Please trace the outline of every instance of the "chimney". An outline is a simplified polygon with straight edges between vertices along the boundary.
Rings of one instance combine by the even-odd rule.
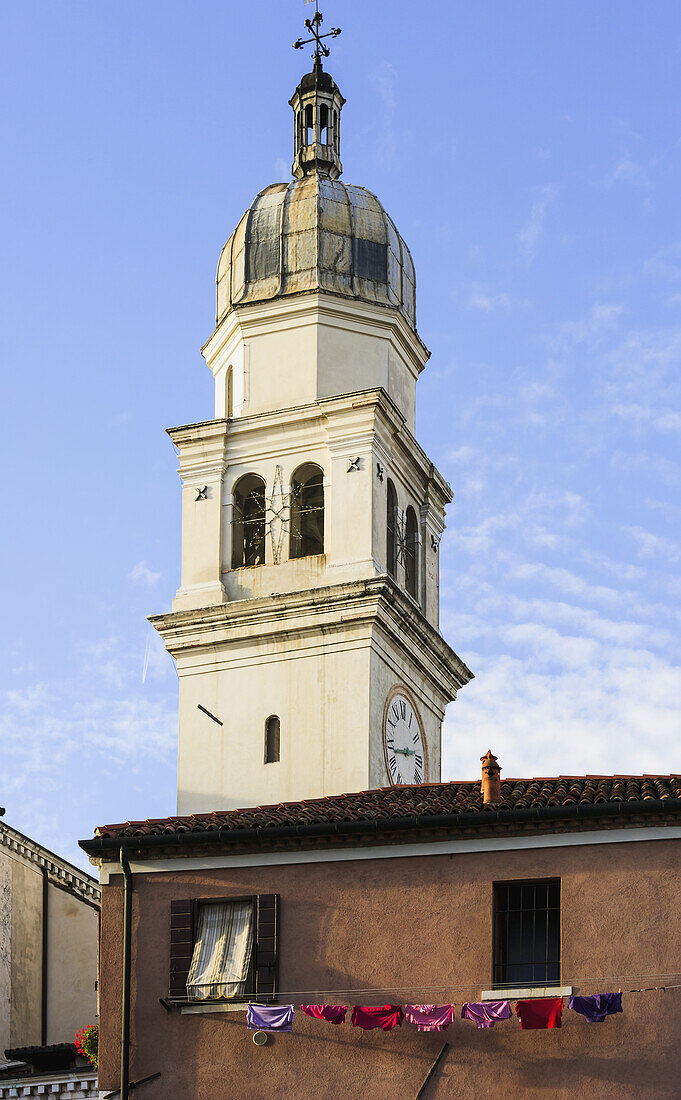
[[[482,766],[482,778],[481,785],[484,804],[489,804],[497,802],[501,800],[501,794],[500,775],[501,769],[495,756],[489,751],[481,758]]]

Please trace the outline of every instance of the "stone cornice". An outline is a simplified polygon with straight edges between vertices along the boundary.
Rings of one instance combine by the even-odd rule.
[[[0,846],[4,847],[10,854],[20,857],[41,873],[46,870],[49,881],[98,909],[100,904],[100,889],[96,880],[45,848],[12,828],[3,822],[0,826]]]
[[[278,299],[248,303],[234,307],[220,323],[201,350],[207,362],[213,361],[222,348],[231,341],[248,338],[273,328],[279,331],[283,324],[295,326],[315,322],[329,322],[358,331],[360,326],[365,326],[368,332],[375,335],[387,329],[391,338],[409,360],[417,378],[430,357],[430,352],[419,336],[410,326],[396,307],[369,303],[322,291],[305,291]]]
[[[443,505],[452,501],[452,490],[410,431],[402,414],[384,389],[373,388],[327,398],[281,410],[263,412],[229,420],[219,419],[183,425],[167,429],[167,433],[179,450],[209,444],[213,449],[214,463],[220,464],[223,447],[228,433],[233,440],[245,433],[253,433],[290,424],[302,424],[325,417],[330,423],[338,416],[366,407],[380,411],[383,427],[383,438],[380,443],[385,452],[389,445],[398,448],[402,462],[418,468],[430,494],[439,495]]]
[[[245,637],[251,642],[295,632],[298,636],[324,633],[325,637],[337,629],[346,634],[350,627],[365,625],[371,630],[376,623],[393,643],[404,649],[441,693],[453,699],[458,689],[473,679],[473,674],[426,619],[416,604],[405,596],[389,576],[320,587],[313,589],[152,616],[149,620],[164,639],[168,650],[175,658],[203,652],[215,653],[217,648]]]

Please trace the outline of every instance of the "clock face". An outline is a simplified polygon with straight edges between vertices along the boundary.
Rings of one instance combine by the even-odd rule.
[[[420,720],[411,702],[404,694],[397,692],[390,697],[384,719],[384,747],[390,779],[393,784],[418,784],[424,781],[424,748]]]

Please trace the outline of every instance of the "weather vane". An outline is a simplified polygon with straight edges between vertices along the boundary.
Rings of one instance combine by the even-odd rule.
[[[315,5],[315,13],[312,18],[304,20],[305,26],[312,37],[305,39],[299,38],[293,43],[293,48],[302,49],[305,45],[315,42],[315,49],[312,56],[316,64],[321,65],[321,58],[330,56],[330,49],[324,44],[323,40],[330,37],[335,38],[341,34],[341,28],[333,28],[325,34],[321,34],[320,29],[324,18],[318,8],[318,0],[314,0]],[[313,0],[305,0],[305,3],[311,3]]]

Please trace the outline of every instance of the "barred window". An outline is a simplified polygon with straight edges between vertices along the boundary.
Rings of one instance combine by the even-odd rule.
[[[561,884],[559,879],[537,881],[498,883],[494,885],[494,951],[493,980],[496,987],[543,986],[559,983],[561,966]]]

